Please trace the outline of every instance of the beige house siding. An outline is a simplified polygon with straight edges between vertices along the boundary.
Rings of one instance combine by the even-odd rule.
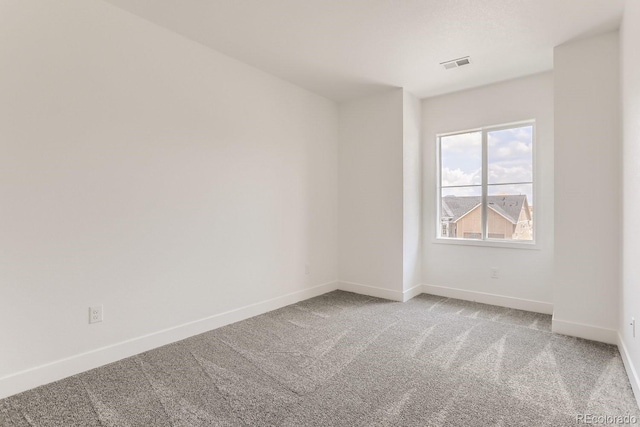
[[[456,224],[456,237],[464,238],[466,234],[476,234],[476,237],[479,232],[481,237],[481,223],[482,225],[481,217],[482,213],[480,204],[459,219]],[[468,239],[474,236],[467,236]]]
[[[529,240],[533,239],[532,224],[532,214],[530,209],[522,209],[519,216],[517,225],[515,229],[514,235],[513,239],[525,240]]]
[[[477,206],[467,214],[460,218],[457,222],[456,233],[455,237],[464,238],[466,233],[469,238],[480,235],[480,237],[482,232],[481,227],[482,227],[481,214],[482,216],[481,206]],[[488,208],[488,227],[490,237],[497,238],[512,239],[516,226],[507,219],[493,210]]]

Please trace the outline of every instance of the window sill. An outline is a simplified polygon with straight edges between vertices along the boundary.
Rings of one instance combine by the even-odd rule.
[[[502,248],[513,249],[536,250],[541,250],[540,244],[534,241],[530,242],[514,242],[504,241],[482,240],[455,238],[439,238],[432,238],[432,243],[437,244],[470,246]]]

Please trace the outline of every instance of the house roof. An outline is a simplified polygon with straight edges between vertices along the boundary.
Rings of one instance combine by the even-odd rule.
[[[526,195],[497,195],[495,196],[487,196],[488,207],[507,219],[513,224],[517,224],[522,208],[526,203]],[[451,218],[451,222],[456,222],[462,217],[481,204],[482,199],[481,196],[446,196],[442,198],[441,206],[442,208],[442,217]]]

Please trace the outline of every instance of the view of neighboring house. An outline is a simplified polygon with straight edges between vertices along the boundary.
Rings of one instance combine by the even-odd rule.
[[[532,216],[533,210],[528,203],[526,195],[499,195],[487,197],[488,231],[488,238],[503,239],[532,240],[533,236]],[[441,199],[441,237],[478,239],[482,238],[482,198],[478,196],[446,196]]]

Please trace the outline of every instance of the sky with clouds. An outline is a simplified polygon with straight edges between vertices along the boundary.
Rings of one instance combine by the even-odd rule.
[[[489,195],[503,194],[526,194],[529,204],[533,206],[532,184],[512,184],[532,181],[533,174],[532,169],[532,125],[509,129],[492,131],[488,131],[488,189]],[[453,195],[460,196],[481,194],[482,174],[482,136],[480,131],[462,134],[441,137],[441,164],[443,195]],[[453,188],[444,188],[448,186],[460,186],[471,185],[475,187]]]

